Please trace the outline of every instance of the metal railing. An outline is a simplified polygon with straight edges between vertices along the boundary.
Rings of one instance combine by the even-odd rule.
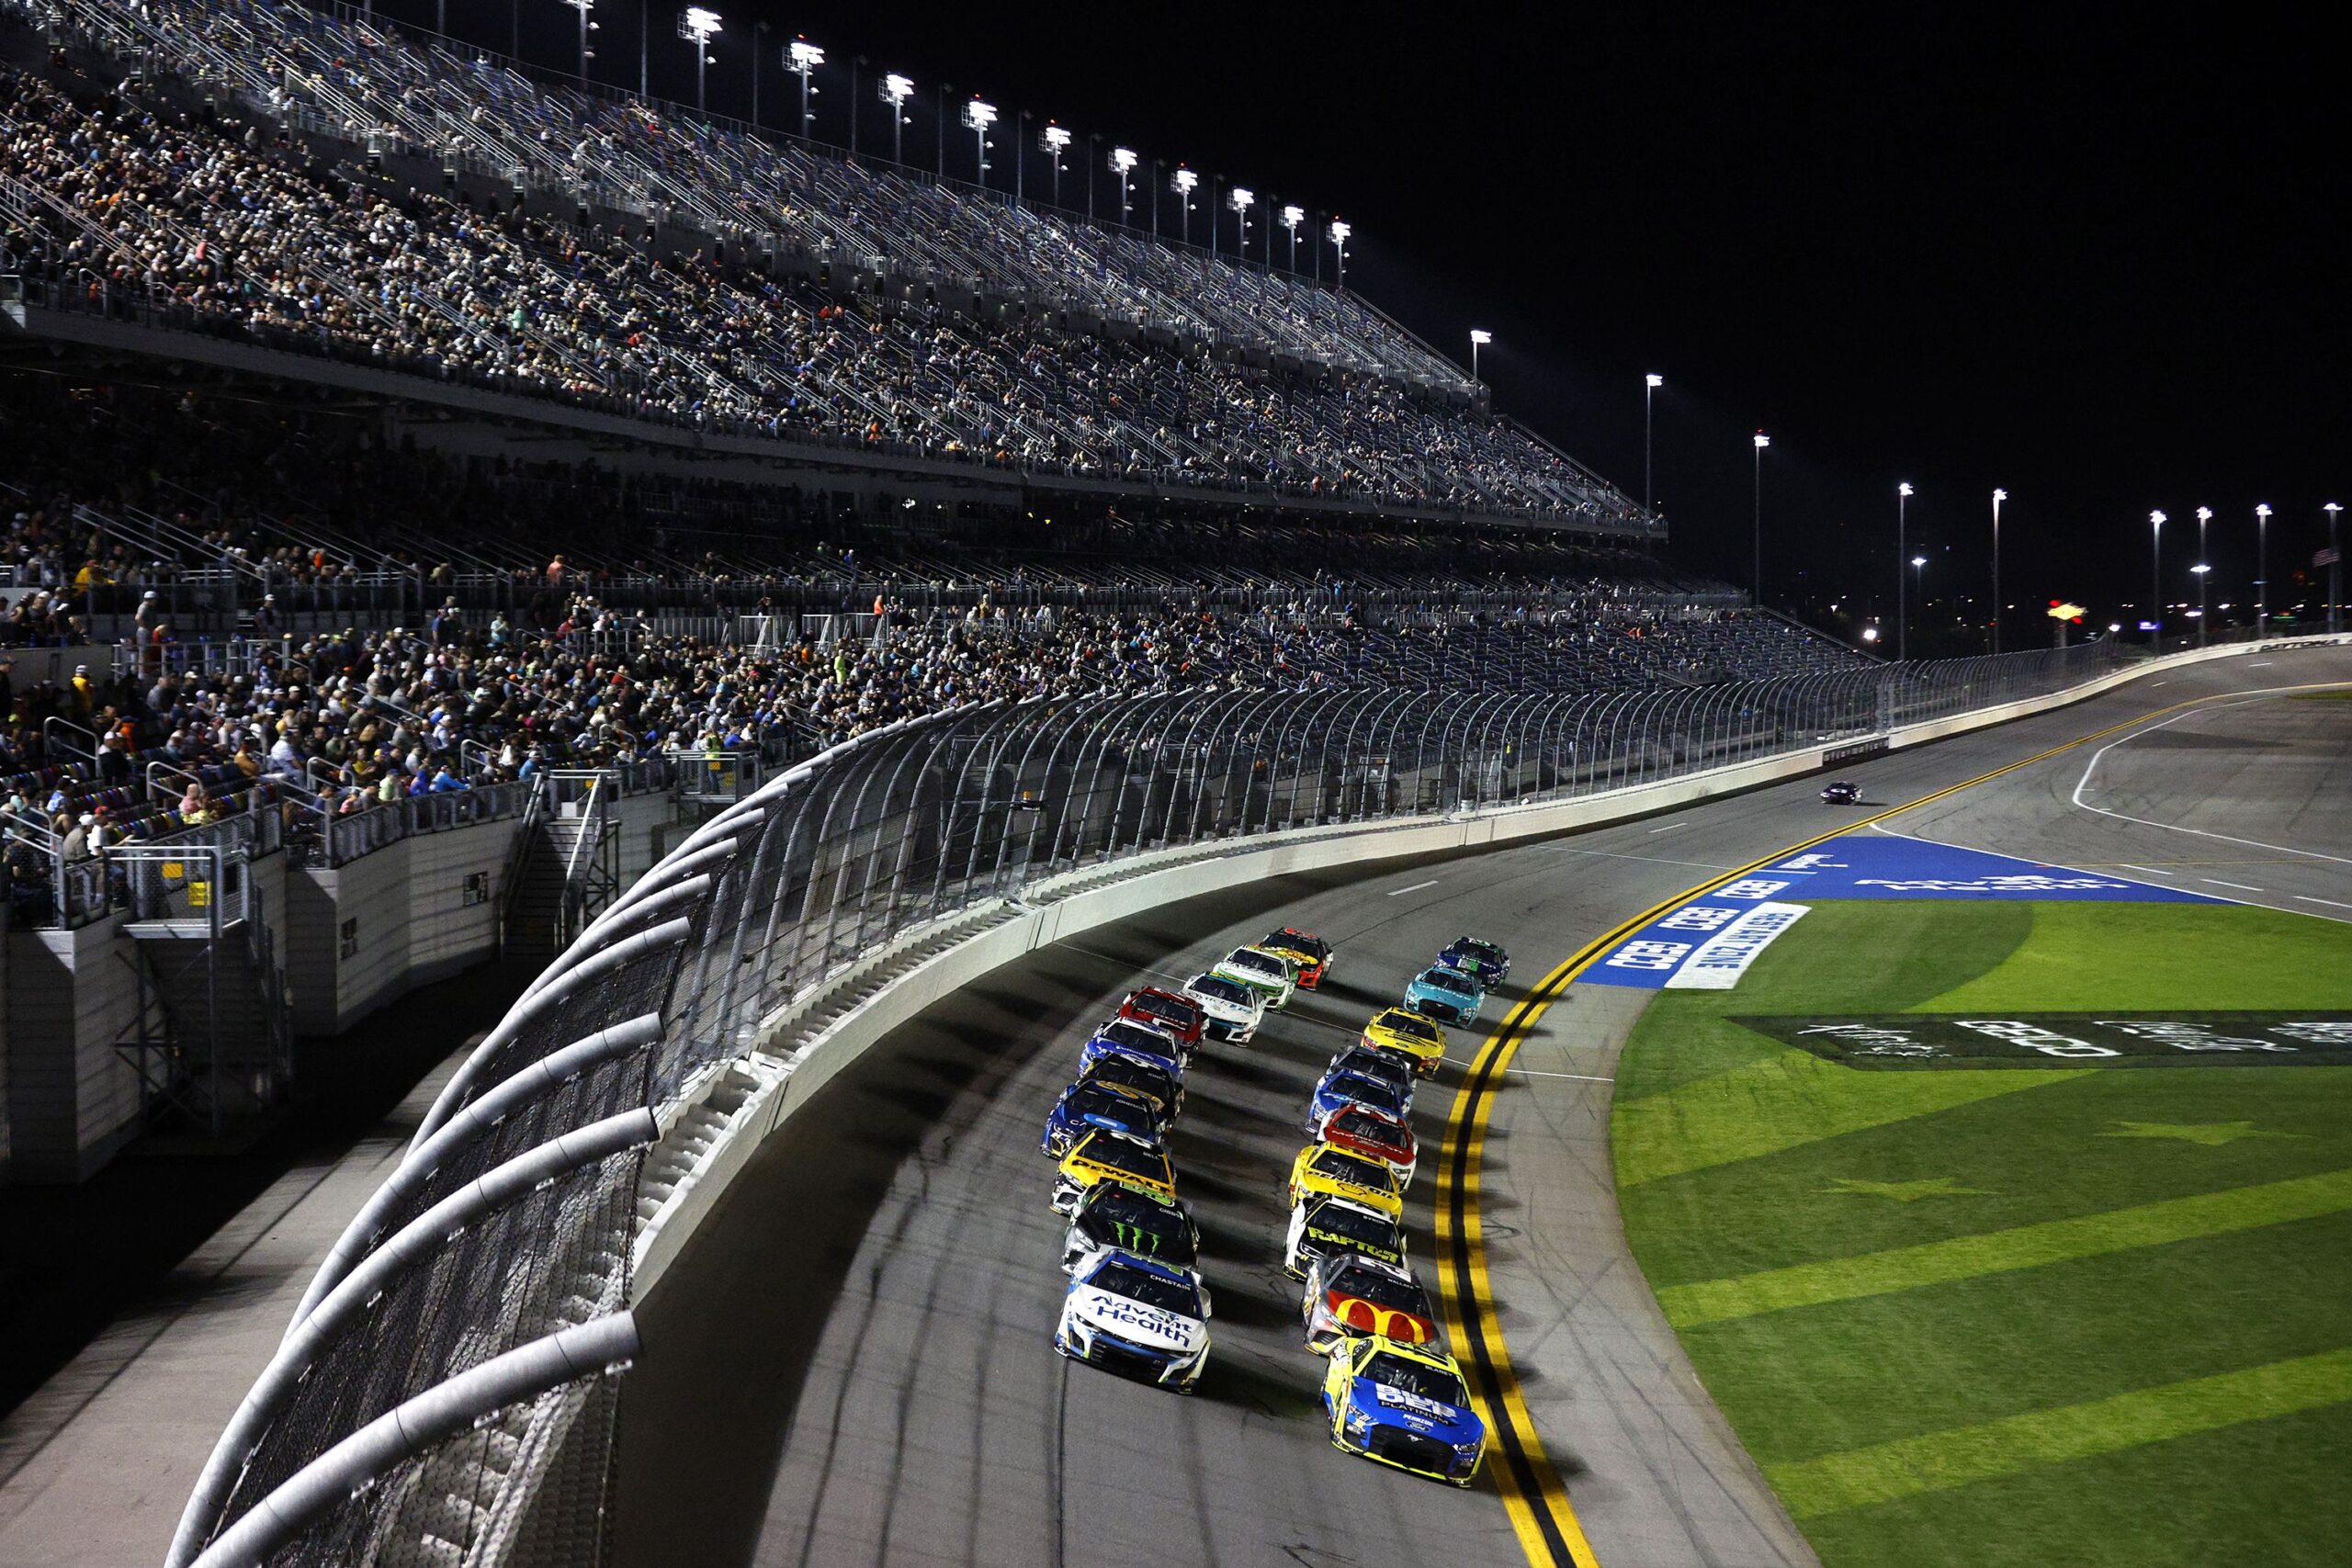
[[[582,1357],[521,1395],[482,1374],[490,1358],[598,1322],[633,1348],[627,1306],[639,1161],[662,1110],[718,1065],[751,1052],[780,1010],[912,928],[1038,892],[1046,877],[1164,848],[1533,806],[1772,756],[1882,740],[1889,728],[2054,694],[2132,664],[2132,651],[2105,641],[2074,649],[1692,687],[1561,694],[1374,689],[1310,693],[1256,690],[1081,696],[981,706],[907,721],[836,746],[717,813],[587,925],[450,1078],[401,1164],[333,1249],[270,1368],[217,1448],[186,1512],[169,1564],[401,1562],[426,1528],[454,1561],[515,1562],[503,1529],[545,1487],[573,1513],[574,1562],[602,1560],[614,1413],[612,1355]],[[362,1464],[350,1445],[438,1392],[457,1423],[489,1422],[540,1463],[489,1462],[475,1446],[435,1470],[417,1448],[379,1445]],[[495,1281],[526,1280],[520,1311]]]

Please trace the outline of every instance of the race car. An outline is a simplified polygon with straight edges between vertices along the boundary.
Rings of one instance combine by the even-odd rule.
[[[1296,970],[1296,985],[1311,990],[1318,988],[1330,971],[1334,952],[1329,942],[1317,935],[1286,926],[1271,933],[1257,945],[1290,961]]]
[[[1360,1041],[1366,1047],[1394,1054],[1408,1060],[1418,1076],[1433,1076],[1444,1061],[1448,1042],[1441,1027],[1425,1017],[1400,1006],[1383,1010],[1366,1024]]]
[[[1236,948],[1212,968],[1213,975],[1248,986],[1260,993],[1267,1009],[1278,1010],[1287,1007],[1295,988],[1295,970],[1290,961],[1268,950],[1251,945]]]
[[[1311,1196],[1327,1195],[1342,1197],[1400,1219],[1404,1200],[1394,1175],[1385,1164],[1319,1142],[1305,1147],[1295,1158],[1287,1181],[1286,1202],[1294,1208]],[[1113,1135],[1097,1133],[1097,1138]]]
[[[1347,1252],[1317,1259],[1309,1268],[1301,1303],[1306,1348],[1326,1356],[1344,1338],[1369,1336],[1408,1345],[1436,1345],[1439,1334],[1433,1310],[1420,1284],[1409,1269]]]
[[[1188,1393],[1195,1388],[1209,1350],[1210,1298],[1197,1273],[1123,1252],[1110,1252],[1070,1280],[1053,1343],[1061,1355],[1127,1376]]]
[[[1086,1272],[1101,1255],[1114,1250],[1146,1257],[1172,1267],[1189,1269],[1196,1265],[1200,1234],[1182,1205],[1168,1202],[1116,1183],[1104,1182],[1091,1188],[1080,1203],[1065,1234],[1061,1260],[1063,1272],[1074,1275]]]
[[[1040,1151],[1057,1161],[1086,1130],[1099,1128],[1117,1133],[1154,1149],[1161,1145],[1165,1133],[1165,1121],[1158,1101],[1107,1082],[1083,1078],[1062,1090],[1046,1122]]]
[[[1316,1131],[1321,1141],[1388,1165],[1402,1189],[1409,1189],[1417,1168],[1418,1151],[1415,1135],[1404,1120],[1363,1102],[1348,1104],[1325,1120]]]
[[[1197,1001],[1164,988],[1153,987],[1137,989],[1123,999],[1116,1017],[1169,1033],[1189,1055],[1199,1047],[1207,1019]]]
[[[1108,1055],[1122,1055],[1155,1065],[1181,1077],[1186,1062],[1182,1049],[1172,1038],[1158,1031],[1124,1020],[1114,1020],[1100,1026],[1082,1049],[1080,1064],[1081,1073],[1092,1063]]]
[[[1825,785],[1820,792],[1820,798],[1825,804],[1833,806],[1860,804],[1861,797],[1861,786],[1850,781],[1832,781]]]
[[[1340,1253],[1357,1253],[1382,1262],[1401,1265],[1405,1259],[1407,1241],[1396,1219],[1379,1211],[1340,1197],[1328,1196],[1310,1200],[1292,1209],[1285,1242],[1284,1269],[1291,1277],[1303,1279],[1316,1258]]]
[[[1418,1084],[1417,1077],[1411,1066],[1396,1055],[1358,1043],[1344,1047],[1334,1055],[1326,1069],[1326,1075],[1346,1072],[1378,1079],[1395,1089],[1408,1111]]]
[[[1248,1043],[1262,1022],[1264,1006],[1262,996],[1255,987],[1214,973],[1198,975],[1185,984],[1182,994],[1199,1004],[1206,1017],[1205,1034],[1237,1044]]]
[[[1056,1213],[1071,1214],[1089,1189],[1106,1182],[1126,1186],[1168,1202],[1176,1201],[1172,1168],[1165,1153],[1107,1129],[1096,1128],[1086,1131],[1058,1163],[1052,1190],[1051,1206]]]
[[[1321,1395],[1335,1447],[1412,1472],[1467,1488],[1474,1482],[1487,1440],[1484,1425],[1472,1407],[1458,1365],[1451,1356],[1430,1348],[1402,1346],[1378,1337],[1344,1338],[1331,1352]]]
[[[1324,1124],[1339,1112],[1351,1106],[1366,1106],[1402,1122],[1409,1115],[1409,1101],[1388,1083],[1367,1074],[1336,1070],[1328,1071],[1316,1084],[1304,1121],[1305,1131],[1320,1138]]]
[[[1474,1023],[1483,1002],[1483,992],[1476,980],[1465,971],[1439,964],[1421,972],[1408,985],[1403,1004],[1407,1009],[1450,1023]]]
[[[1474,976],[1483,989],[1490,989],[1506,980],[1510,968],[1510,960],[1507,951],[1498,945],[1474,937],[1463,936],[1456,939],[1439,953],[1437,963],[1447,966],[1461,969]]]
[[[1170,1123],[1182,1109],[1185,1097],[1181,1076],[1158,1064],[1116,1049],[1098,1055],[1082,1066],[1078,1082],[1103,1082],[1152,1100],[1160,1107],[1163,1123]]]

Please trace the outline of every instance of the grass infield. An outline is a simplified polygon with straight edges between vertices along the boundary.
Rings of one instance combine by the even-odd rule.
[[[1862,1072],[1833,1064],[1727,1021],[1730,1015],[2352,1008],[2352,926],[2236,905],[1824,902],[1769,950],[1734,992],[1663,991],[1644,1016],[1619,1066],[1611,1133],[1622,1206],[1636,1256],[1715,1398],[1830,1568],[1883,1564],[2337,1563],[2352,1528],[2352,1068],[2311,1066]]]

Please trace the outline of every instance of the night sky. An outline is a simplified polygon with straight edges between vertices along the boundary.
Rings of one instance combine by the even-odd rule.
[[[2298,596],[2289,573],[2325,539],[2324,501],[2350,501],[2345,84],[2325,79],[2318,26],[2250,6],[1804,8],[1710,6],[1382,10],[1335,6],[979,6],[933,15],[835,0],[763,9],[715,0],[727,23],[709,74],[712,110],[749,114],[751,22],[768,17],[763,119],[788,129],[797,86],[777,57],[796,29],[828,49],[816,133],[845,141],[848,62],[865,55],[855,102],[868,152],[889,134],[870,80],[888,68],[918,81],[908,161],[932,164],[939,83],[984,95],[1004,113],[990,184],[1010,186],[1013,113],[1029,108],[1029,191],[1045,181],[1034,132],[1048,114],[1078,132],[1064,201],[1080,206],[1087,133],[1351,220],[1350,286],[1463,360],[1472,325],[1497,334],[1481,365],[1499,406],[1639,497],[1644,373],[1666,376],[1656,407],[1656,491],[1683,561],[1747,583],[1754,430],[1771,433],[1764,470],[1765,591],[1775,602],[1892,608],[1896,481],[1912,481],[1911,541],[1947,625],[1962,592],[1985,603],[1991,489],[2003,486],[2004,583],[2014,645],[2047,636],[2040,606],[2064,595],[2108,617],[2148,599],[2150,508],[2165,510],[2165,594],[2191,599],[2196,506],[2212,506],[2213,602],[2251,596],[2256,502],[2269,502],[2274,604]],[[653,90],[691,100],[694,59],[666,0],[652,10]],[[604,0],[596,76],[635,85],[638,14],[630,0]],[[549,0],[527,0],[525,54],[568,67],[574,15]],[[451,31],[503,48],[510,10],[451,1]],[[948,173],[971,177],[971,134],[950,126]],[[403,0],[386,13],[430,20],[431,0]]]

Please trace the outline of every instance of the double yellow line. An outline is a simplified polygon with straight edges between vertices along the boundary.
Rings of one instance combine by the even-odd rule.
[[[2155,709],[1771,852],[1670,897],[1584,945],[1540,980],[1509,1013],[1472,1061],[1450,1112],[1440,1151],[1434,1201],[1441,1299],[1451,1340],[1460,1350],[1475,1401],[1489,1433],[1489,1463],[1521,1546],[1532,1568],[1599,1568],[1598,1561],[1526,1405],[1497,1314],[1485,1254],[1478,1201],[1482,1153],[1493,1094],[1514,1055],[1558,995],[1611,947],[1679,906],[1781,860],[2148,721],[2241,693],[2213,694]],[[2270,688],[2280,693],[2341,687],[2345,682]]]

